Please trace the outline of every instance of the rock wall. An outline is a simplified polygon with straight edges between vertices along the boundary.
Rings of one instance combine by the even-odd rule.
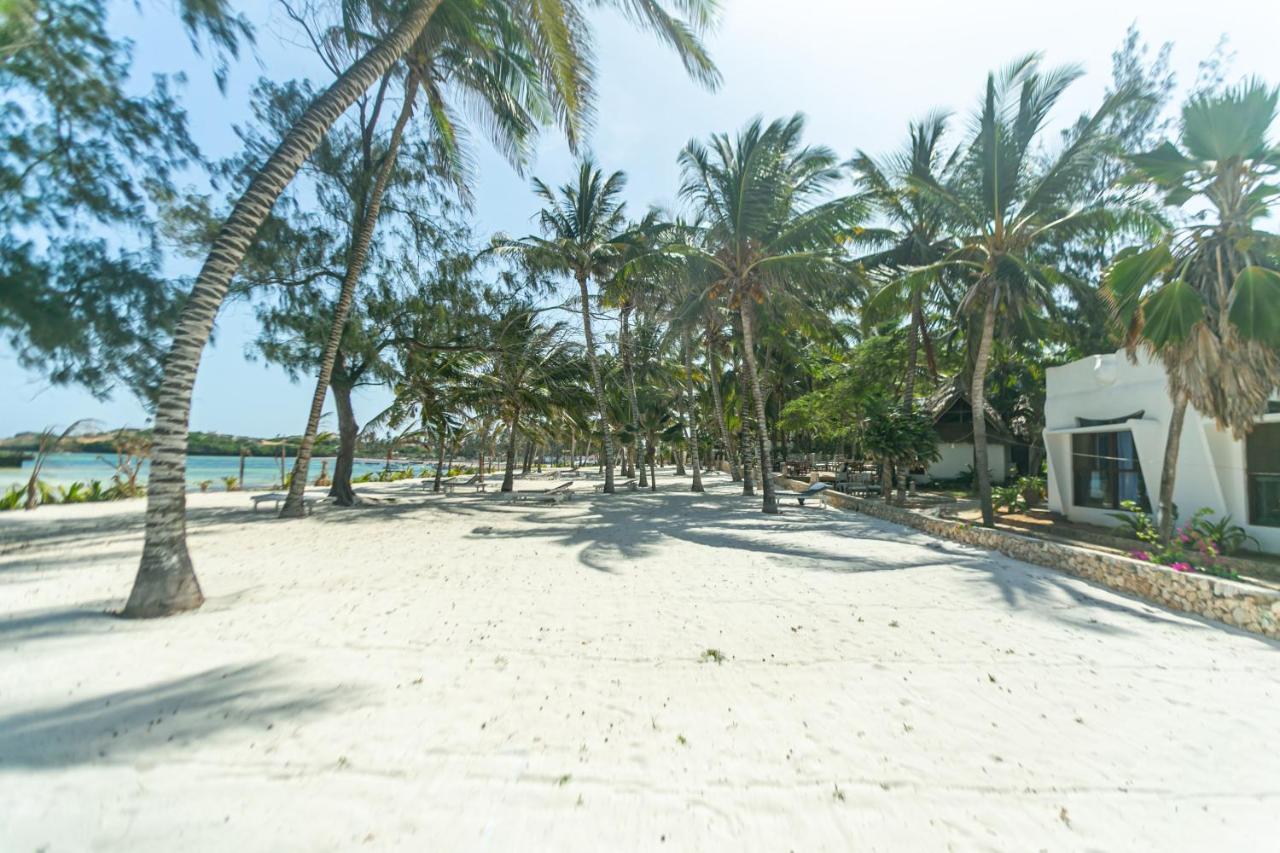
[[[823,493],[827,505],[856,511],[971,546],[993,550],[1023,561],[1057,569],[1101,584],[1124,593],[1131,594],[1172,609],[1187,612],[1268,637],[1280,639],[1280,590],[1197,573],[1186,573],[1126,557],[930,516],[877,501],[853,497],[830,490]],[[779,478],[779,484],[796,492],[808,487],[807,482]]]

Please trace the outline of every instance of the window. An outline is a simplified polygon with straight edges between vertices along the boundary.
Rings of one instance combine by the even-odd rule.
[[[1280,423],[1256,424],[1246,440],[1246,460],[1248,484],[1250,523],[1259,526],[1280,527]]]
[[[1115,432],[1081,433],[1073,434],[1073,502],[1078,506],[1120,510],[1122,501],[1134,501],[1149,512],[1150,506],[1131,431]]]

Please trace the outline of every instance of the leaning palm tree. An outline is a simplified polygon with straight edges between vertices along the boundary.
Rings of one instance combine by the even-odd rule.
[[[341,5],[353,31],[366,27],[385,33],[308,108],[255,175],[216,236],[176,326],[158,394],[143,554],[130,597],[121,615],[128,617],[158,617],[198,607],[204,601],[186,545],[185,510],[186,450],[192,392],[200,359],[232,279],[271,209],[333,123],[365,91],[375,84],[418,40],[443,0],[348,0]],[[513,35],[527,41],[542,78],[564,106],[562,118],[573,144],[579,137],[591,95],[587,19],[580,0],[521,0]],[[670,15],[658,0],[606,0],[673,47],[692,76],[711,86],[719,82],[718,73],[700,44],[699,33],[715,22],[716,4],[711,0],[679,0],[685,20]]]
[[[713,295],[724,300],[740,317],[743,361],[758,431],[764,513],[777,513],[765,399],[757,358],[756,320],[759,306],[769,300],[775,313],[810,310],[804,295],[833,289],[848,276],[840,246],[861,222],[866,205],[852,196],[822,202],[842,176],[836,156],[827,148],[802,145],[803,119],[800,115],[766,125],[757,118],[735,137],[724,134],[713,136],[707,146],[692,140],[679,156],[682,173],[681,196],[694,210],[705,234],[674,249],[703,270]]]
[[[217,234],[174,331],[174,339],[166,359],[155,414],[154,445],[149,480],[144,549],[137,577],[122,615],[129,617],[161,616],[198,607],[204,601],[185,543],[185,472],[191,396],[200,358],[232,279],[271,208],[331,126],[353,101],[385,74],[420,35],[441,0],[419,0],[406,9],[383,39],[352,65],[312,103],[259,170]]]
[[[1046,259],[1044,248],[1086,228],[1122,223],[1127,212],[1113,208],[1105,197],[1079,198],[1083,176],[1090,175],[1107,151],[1106,119],[1136,97],[1129,89],[1111,94],[1097,111],[1081,121],[1069,143],[1047,157],[1038,145],[1048,117],[1065,90],[1082,72],[1076,67],[1041,70],[1038,56],[1030,54],[998,74],[990,74],[975,120],[975,134],[946,181],[930,175],[912,179],[916,186],[955,223],[956,247],[935,263],[919,267],[904,277],[903,287],[913,288],[945,271],[964,277],[970,283],[959,309],[976,326],[971,368],[974,456],[984,525],[994,524],[986,424],[986,380],[998,319],[1030,316],[1054,307],[1053,289],[1067,281]]]
[[[402,102],[384,151],[374,152],[372,139],[394,75],[386,74],[367,110],[362,107],[361,116],[370,116],[361,128],[362,157],[352,164],[354,199],[346,266],[324,350],[308,417],[294,465],[294,475],[279,517],[302,518],[305,514],[304,497],[311,451],[356,290],[369,256],[384,197],[393,176],[407,127],[421,93],[426,116],[425,129],[439,154],[444,171],[467,197],[464,156],[459,150],[460,129],[448,103],[455,99],[467,103],[481,124],[492,129],[495,145],[518,170],[526,163],[538,128],[565,107],[543,83],[526,45],[513,37],[512,10],[504,4],[482,3],[475,10],[473,0],[444,0],[433,18],[433,25],[405,56]],[[357,40],[337,27],[311,38],[328,66],[337,71]]]
[[[608,404],[593,324],[591,284],[608,280],[616,271],[621,258],[633,242],[625,230],[626,219],[621,194],[625,185],[625,177],[621,171],[605,175],[590,158],[579,163],[577,180],[554,189],[540,180],[534,180],[535,194],[546,203],[538,215],[542,234],[513,240],[501,235],[494,238],[497,251],[518,253],[534,267],[568,273],[577,283],[583,335],[600,424],[605,494],[614,492],[613,463],[615,459]]]
[[[1166,541],[1172,537],[1176,520],[1173,497],[1180,438],[1189,404],[1241,439],[1251,430],[1280,382],[1280,236],[1261,227],[1280,196],[1280,149],[1266,136],[1277,115],[1278,91],[1253,80],[1221,93],[1195,96],[1182,110],[1180,145],[1167,142],[1152,152],[1132,157],[1133,177],[1159,191],[1183,226],[1170,231],[1152,246],[1123,251],[1105,273],[1103,292],[1126,331],[1130,356],[1140,346],[1160,358],[1166,370],[1173,411],[1168,428],[1159,497],[1159,532]]]

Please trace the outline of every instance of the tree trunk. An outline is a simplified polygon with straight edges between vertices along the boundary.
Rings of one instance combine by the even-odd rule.
[[[753,443],[751,439],[752,430],[750,426],[749,409],[750,394],[746,384],[744,373],[739,364],[735,364],[735,373],[738,378],[738,392],[740,399],[739,411],[740,427],[738,439],[738,447],[742,470],[743,496],[755,496],[754,462]]]
[[[351,399],[351,388],[341,384],[332,384],[332,389],[337,415],[339,434],[339,445],[329,495],[334,498],[337,505],[347,507],[355,505],[356,498],[351,482],[358,435],[358,425],[355,419]]]
[[[919,324],[922,319],[921,312],[921,294],[918,289],[912,292],[911,315],[909,329],[906,373],[904,379],[902,410],[909,415],[914,411],[914,388],[918,361],[919,339]],[[910,473],[909,466],[901,465],[899,472],[898,499],[899,504],[905,504]]]
[[[760,474],[763,498],[762,513],[777,514],[778,510],[773,481],[771,457],[763,393],[757,370],[754,348],[754,337],[752,307],[749,300],[742,303],[739,310],[742,322],[744,361],[746,376],[754,398],[755,412],[758,422],[756,426],[760,445]]]
[[[686,405],[689,438],[688,442],[691,456],[692,478],[691,491],[699,493],[704,492],[699,455],[699,435],[697,419],[697,402],[694,395],[694,382],[692,366],[691,342],[689,331],[684,329],[682,345],[687,388]]]
[[[439,431],[439,448],[436,468],[433,480],[433,493],[439,493],[442,487],[443,473],[442,469],[445,463],[446,447],[448,442],[446,426],[441,422],[437,424]]]
[[[1163,461],[1159,494],[1159,510],[1158,528],[1161,541],[1167,543],[1173,538],[1177,517],[1173,500],[1177,469],[1177,461],[1188,402],[1188,397],[1185,391],[1180,389],[1173,396],[1174,406],[1169,426]]]
[[[630,323],[631,306],[625,303],[620,312],[620,334],[619,341],[631,413],[631,426],[635,436],[635,457],[641,460],[639,475],[639,485],[642,489],[647,485],[644,461],[646,457],[644,442],[639,430],[640,413],[635,382]]]
[[[579,468],[576,443],[576,429],[571,429],[571,436],[570,459],[571,470],[575,471]]]
[[[997,291],[993,283],[988,283],[991,289],[984,312],[981,336],[974,363],[971,392],[974,450],[974,463],[978,483],[983,525],[987,527],[994,527],[994,511],[986,429],[985,379],[993,342],[997,303]]]
[[[613,453],[607,407],[607,400],[604,389],[598,355],[596,349],[590,314],[590,300],[586,274],[580,271],[577,276],[580,292],[584,335],[594,394],[596,399],[601,429],[601,466],[604,477],[603,493],[614,494]]]
[[[239,487],[243,490],[245,487],[244,479],[245,477],[245,460],[247,455],[247,449],[241,446],[240,451],[239,478]]]
[[[652,439],[647,443],[646,452],[650,474],[649,482],[651,492],[657,492],[656,471],[655,465],[657,453],[656,452],[656,444]]]
[[[506,452],[506,461],[504,477],[500,491],[505,493],[513,491],[513,487],[517,440],[519,411],[514,410],[508,423],[509,433]]]
[[[535,446],[532,440],[526,442],[526,447],[522,465],[522,474],[526,476],[531,473]]]
[[[256,175],[219,231],[182,312],[165,362],[154,419],[153,446],[147,494],[146,527],[143,554],[130,596],[121,616],[132,618],[159,617],[199,607],[204,601],[186,544],[185,479],[191,396],[202,353],[233,277],[273,205],[340,115],[409,49],[427,25],[440,0],[419,0],[387,37],[344,72],[327,91],[313,102]]]
[[[709,383],[712,390],[713,403],[716,413],[716,424],[719,430],[727,461],[729,461],[731,481],[738,482],[741,478],[741,471],[728,428],[720,384],[721,374],[718,360],[715,355],[713,347],[708,343],[707,349],[708,363],[710,370]]]
[[[306,426],[295,462],[294,473],[286,498],[278,517],[302,518],[305,514],[304,495],[309,464],[331,376],[357,286],[366,264],[386,188],[394,168],[406,126],[412,114],[418,86],[416,75],[411,72],[405,86],[404,101],[370,194],[367,206],[354,231],[348,252],[346,268],[329,334],[321,360],[320,370]]]

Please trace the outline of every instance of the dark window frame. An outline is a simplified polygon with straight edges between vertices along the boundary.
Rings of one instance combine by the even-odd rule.
[[[1072,434],[1072,503],[1075,507],[1122,511],[1121,501],[1135,500],[1144,511],[1151,512],[1151,506],[1144,475],[1131,430],[1115,430]],[[1127,478],[1136,480],[1136,493],[1124,490],[1121,482]],[[1101,481],[1101,495],[1096,495],[1091,486],[1099,477]],[[1122,441],[1120,436],[1126,436],[1128,441]]]
[[[1257,423],[1245,441],[1245,472],[1248,503],[1249,523],[1254,526],[1280,528],[1280,423],[1274,422]],[[1264,449],[1259,449],[1258,444],[1264,442],[1268,446]]]

